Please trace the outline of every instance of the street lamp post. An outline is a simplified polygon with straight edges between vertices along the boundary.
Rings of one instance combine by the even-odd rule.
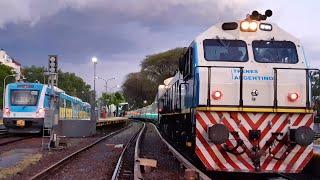
[[[3,85],[3,109],[5,105],[5,97],[6,83],[6,79],[10,77],[14,77],[18,74],[10,74],[12,75],[8,75],[4,78]]]
[[[92,106],[94,114],[94,119],[96,122],[96,65],[98,61],[98,59],[94,56],[95,57],[91,57],[93,58],[91,59],[94,66],[94,100],[93,107]]]
[[[114,80],[117,78],[113,77],[108,79],[106,79],[98,76],[96,77],[104,81],[105,81],[106,85],[106,93],[108,93],[108,81]]]
[[[110,88],[110,91],[111,93],[114,88],[119,88],[120,86],[121,85],[117,85],[115,86]]]

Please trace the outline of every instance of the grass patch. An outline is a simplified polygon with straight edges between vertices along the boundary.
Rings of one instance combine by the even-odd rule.
[[[5,168],[0,169],[0,179],[5,179],[9,177],[10,176],[17,174],[19,172],[20,172],[26,168],[30,165],[35,164],[41,159],[42,155],[43,154],[36,153],[38,154],[34,154],[26,155],[26,156],[23,160],[16,165],[11,167]],[[10,152],[3,153],[3,155],[7,154],[8,153],[13,153],[9,151]]]

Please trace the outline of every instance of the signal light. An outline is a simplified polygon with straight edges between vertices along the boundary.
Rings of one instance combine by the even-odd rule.
[[[213,92],[212,97],[213,99],[217,100],[221,99],[222,95],[223,95],[221,91],[217,90]]]
[[[288,98],[288,100],[292,102],[296,101],[299,97],[298,93],[289,93]]]
[[[48,65],[49,69],[49,72],[52,73],[57,73],[58,71],[58,60],[56,55],[49,55],[49,67]]]
[[[254,32],[256,31],[258,26],[257,22],[253,21],[242,21],[240,25],[240,27],[241,31],[250,32]]]

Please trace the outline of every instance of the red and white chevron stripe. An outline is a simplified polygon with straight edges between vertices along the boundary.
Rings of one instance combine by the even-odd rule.
[[[273,132],[281,132],[284,134],[288,133],[289,128],[296,128],[302,126],[307,126],[313,129],[313,114],[301,114],[279,113],[257,113],[235,112],[220,112],[198,111],[196,115],[196,153],[208,170],[243,172],[254,172],[255,170],[252,161],[247,153],[236,155],[225,151],[221,145],[215,145],[208,140],[207,127],[218,123],[224,124],[228,128],[230,132],[236,131],[244,142],[244,143],[250,150],[253,146],[252,142],[249,141],[249,130],[261,130],[259,145],[261,149],[266,145],[266,141],[271,137]],[[275,141],[271,148],[271,152],[277,156],[275,157],[285,157],[280,160],[273,159],[268,150],[261,158],[260,161],[260,172],[277,172],[296,173],[301,171],[310,160],[312,158],[313,152],[312,144],[306,147],[302,147],[297,145],[286,155],[287,146],[281,142]],[[237,144],[234,136],[230,135],[226,145],[232,147],[233,147]],[[239,151],[243,148],[239,147]]]

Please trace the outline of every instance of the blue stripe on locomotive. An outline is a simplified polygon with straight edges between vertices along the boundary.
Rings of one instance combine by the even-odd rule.
[[[199,103],[199,93],[200,85],[199,80],[200,82],[199,72],[199,68],[194,68],[199,65],[198,52],[198,47],[196,43],[194,41],[193,43],[193,56],[194,54],[193,58],[194,62],[193,70],[195,70],[195,77],[193,77],[195,80],[195,86],[194,84],[195,90],[194,88],[195,94],[194,92],[195,96],[195,102],[193,103],[193,107],[197,107]]]

